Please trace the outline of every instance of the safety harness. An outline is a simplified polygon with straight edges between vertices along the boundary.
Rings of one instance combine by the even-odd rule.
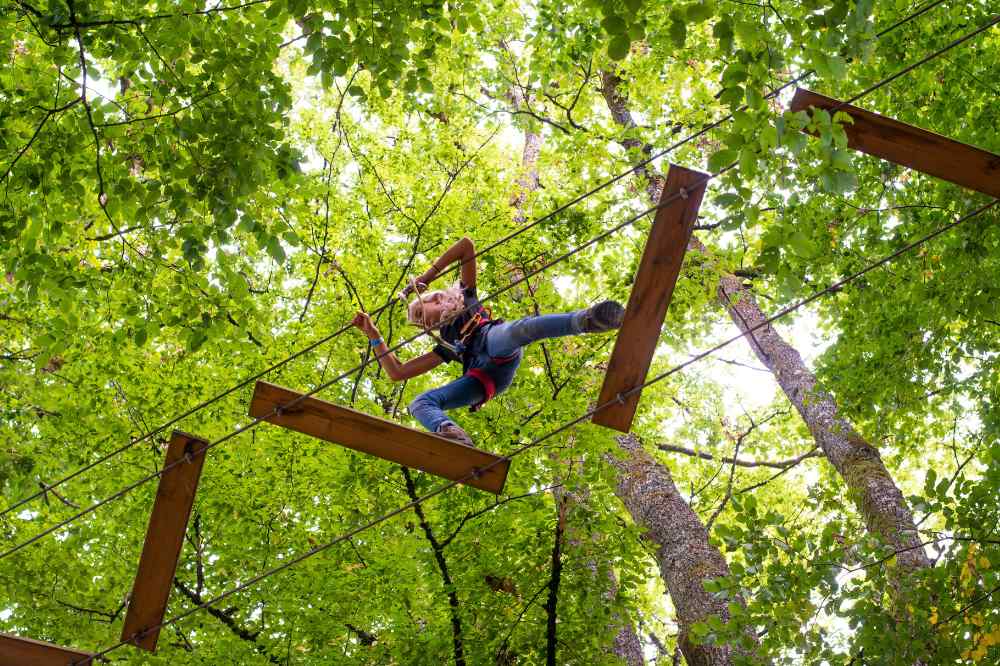
[[[454,343],[448,342],[428,328],[424,329],[439,345],[455,354],[461,361],[468,348],[469,343],[481,329],[489,325],[502,323],[503,320],[494,320],[490,311],[480,304],[478,308],[461,328]],[[496,384],[493,378],[481,368],[471,368],[464,373],[474,378],[483,386],[485,396],[484,400],[470,407],[470,411],[474,412],[479,410],[491,399],[496,395]],[[518,357],[516,352],[508,356],[500,357],[489,357],[492,363],[498,365],[505,365]],[[419,296],[418,284],[411,278],[412,291]]]

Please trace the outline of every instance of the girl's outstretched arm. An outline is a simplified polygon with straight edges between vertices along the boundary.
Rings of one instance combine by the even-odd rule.
[[[351,322],[367,336],[374,349],[380,364],[392,381],[400,381],[420,375],[430,370],[444,362],[438,354],[431,352],[419,356],[404,363],[399,360],[389,349],[368,314],[359,311]]]
[[[418,282],[428,285],[455,261],[461,261],[460,275],[462,283],[468,288],[476,288],[476,264],[474,244],[470,238],[464,237],[455,243],[442,254],[423,275],[417,278]]]

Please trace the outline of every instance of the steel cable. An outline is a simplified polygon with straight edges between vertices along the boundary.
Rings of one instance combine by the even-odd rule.
[[[41,490],[0,511],[2,517],[45,495],[49,490],[53,490],[159,434],[188,417],[217,402],[296,359],[331,341],[351,328],[351,324],[346,324],[332,333],[310,344],[279,362],[247,378],[218,394],[201,402],[145,434],[50,484],[44,484]],[[630,168],[556,208],[540,218],[518,229],[476,253],[476,257],[482,256],[543,222],[548,220],[650,164],[656,160],[698,138],[732,119],[736,112],[747,110],[748,106],[744,106],[705,126],[697,132],[678,141],[639,162]],[[876,34],[876,38],[880,38],[919,17],[945,2],[945,0],[935,0],[922,8],[901,19]],[[808,70],[767,94],[763,99],[772,99],[785,90],[814,74],[814,70]],[[377,316],[393,305],[393,298],[369,314]],[[454,271],[456,267],[452,266],[441,274],[444,275]]]
[[[662,199],[659,204],[602,233],[583,244],[561,255],[482,299],[486,302],[508,291],[537,274],[591,246],[623,228],[632,224],[648,214],[668,205],[683,196],[683,191]],[[41,532],[0,554],[0,561],[95,510],[126,495],[136,488],[159,476],[185,461],[181,459],[133,483],[121,490]],[[256,418],[206,446],[204,452],[258,425],[269,418],[320,392],[349,375],[368,366],[379,357],[375,357],[364,362],[292,400],[288,404],[275,407],[268,413]],[[1000,14],[985,25],[939,49],[930,55],[871,86],[863,91],[864,95],[870,94],[907,73],[952,49],[1000,22]],[[736,167],[736,162],[693,183],[690,187],[698,187]],[[391,353],[426,335],[425,330],[391,347],[385,354]],[[842,102],[829,110],[833,111],[849,104]],[[863,95],[855,95],[849,101],[856,101]],[[381,310],[392,304],[390,300]],[[484,251],[494,248],[496,243]],[[461,316],[462,311],[452,317]]]
[[[508,454],[456,480],[451,481],[401,506],[283,563],[266,571],[219,595],[140,632],[75,664],[89,664],[119,648],[143,637],[151,631],[173,625],[200,610],[217,603],[326,550],[390,519],[500,464],[507,462],[556,435],[577,425],[604,409],[619,403],[619,398],[625,398],[661,381],[706,357],[796,311],[823,296],[837,291],[847,284],[880,267],[950,230],[1000,204],[1000,200],[994,200],[904,246],[896,251],[766,318],[737,335],[731,337],[652,378],[623,392],[616,398],[588,410],[583,414]]]

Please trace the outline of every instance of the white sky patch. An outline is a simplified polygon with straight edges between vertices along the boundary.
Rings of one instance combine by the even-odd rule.
[[[313,145],[306,145],[302,151],[306,159],[299,162],[299,166],[305,173],[322,171],[324,165],[325,159]]]

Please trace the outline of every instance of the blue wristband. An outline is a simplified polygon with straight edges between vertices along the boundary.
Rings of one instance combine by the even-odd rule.
[[[375,338],[377,339],[371,339],[369,342],[372,347],[376,347],[384,342],[381,338]]]

